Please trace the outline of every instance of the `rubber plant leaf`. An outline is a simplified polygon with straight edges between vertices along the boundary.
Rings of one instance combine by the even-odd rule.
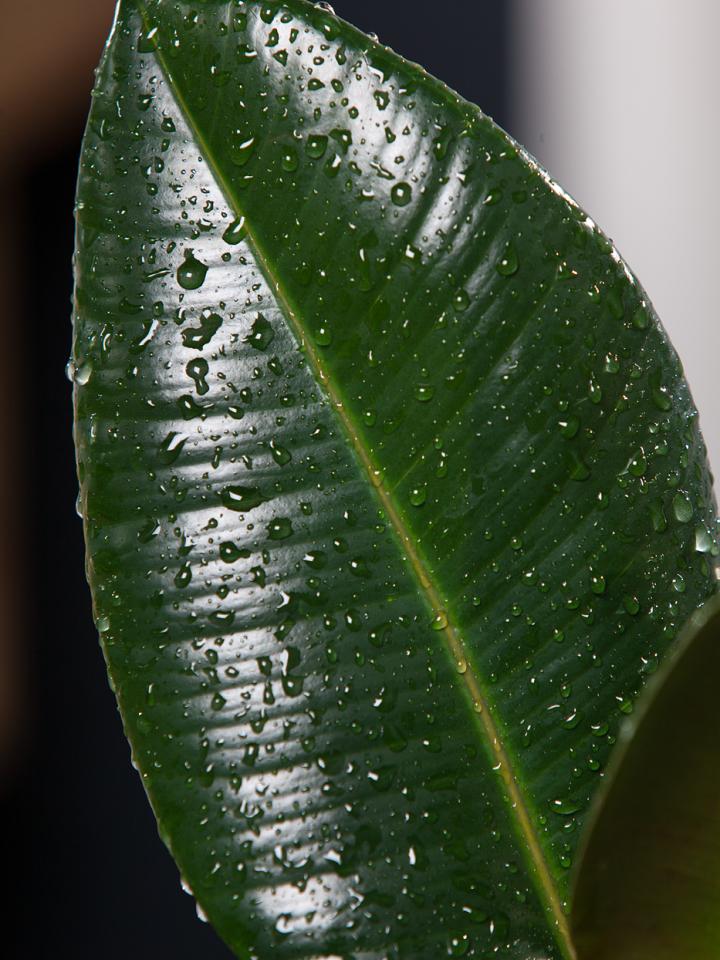
[[[720,764],[717,753],[720,740],[720,707],[715,689],[720,670],[720,606],[716,599],[694,615],[676,651],[647,690],[632,721],[627,724],[589,828],[578,870],[573,907],[573,923],[580,960],[710,960],[720,955]]]
[[[238,957],[415,960],[454,956],[555,960],[572,956],[566,909],[568,878],[580,830],[621,721],[688,615],[714,592],[715,513],[705,452],[682,370],[643,291],[598,228],[502,130],[438,81],[323,9],[304,2],[122,0],[97,78],[78,187],[74,359],[77,451],[90,580],[97,624],[133,753],[167,844],[204,912]]]

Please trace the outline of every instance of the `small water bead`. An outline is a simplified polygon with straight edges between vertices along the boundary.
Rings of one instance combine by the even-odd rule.
[[[194,256],[192,250],[185,251],[185,259],[178,269],[176,275],[178,284],[185,290],[196,290],[203,286],[208,270],[208,266],[203,263]]]
[[[316,0],[316,6],[320,9],[325,11],[332,15],[335,15],[335,11],[331,4],[326,1],[328,0]]]
[[[401,207],[407,206],[412,201],[412,188],[408,183],[403,182],[393,185],[391,191],[391,197],[392,201],[396,206]]]
[[[519,261],[517,253],[513,244],[508,242],[501,258],[496,265],[496,270],[501,276],[508,277],[514,275],[519,270]]]

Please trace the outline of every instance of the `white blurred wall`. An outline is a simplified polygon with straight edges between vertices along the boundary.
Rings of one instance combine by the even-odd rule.
[[[720,409],[718,367],[720,350],[720,0],[509,0],[512,5],[512,132],[587,211],[614,241],[647,291],[681,357],[701,418],[701,425],[714,469],[720,475]]]

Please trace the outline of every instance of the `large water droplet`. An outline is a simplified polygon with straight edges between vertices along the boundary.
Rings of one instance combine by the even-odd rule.
[[[226,508],[239,512],[247,512],[258,507],[263,501],[263,497],[259,489],[255,487],[235,486],[227,486],[221,493],[221,501]]]
[[[263,352],[267,349],[274,339],[275,335],[272,325],[266,319],[262,314],[258,314],[256,320],[254,321],[250,335],[245,338],[245,342],[250,344],[254,349]]]
[[[292,522],[286,518],[275,518],[268,526],[268,539],[276,541],[288,539],[293,533]]]
[[[230,245],[236,245],[244,239],[247,233],[245,217],[241,216],[230,224],[223,233],[222,237],[225,242]]]
[[[178,269],[176,275],[178,284],[184,289],[189,290],[194,290],[200,288],[205,281],[208,269],[207,266],[196,258],[191,250],[185,252],[185,259]]]
[[[391,190],[391,197],[392,201],[396,206],[403,207],[408,205],[412,199],[412,187],[407,183],[403,182],[394,185]]]

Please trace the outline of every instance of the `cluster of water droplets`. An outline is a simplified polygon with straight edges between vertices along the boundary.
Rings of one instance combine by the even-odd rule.
[[[591,223],[563,199],[549,212],[546,182],[487,121],[373,44],[355,50],[324,3],[308,23],[277,3],[173,12],[162,26],[123,19],[96,100],[83,162],[75,353],[67,372],[77,389],[83,499],[98,625],[118,684],[145,694],[130,722],[141,769],[159,810],[191,818],[206,855],[192,867],[233,903],[220,929],[251,929],[259,956],[314,955],[330,941],[342,956],[359,940],[397,960],[443,955],[481,957],[516,943],[552,956],[544,916],[505,784],[511,755],[517,758],[540,845],[558,876],[569,869],[585,812],[623,717],[712,570],[717,549],[697,432],[679,372],[663,343],[650,308]],[[498,714],[513,743],[507,754],[493,744],[486,718]],[[170,70],[203,139],[199,143],[163,76]]]

